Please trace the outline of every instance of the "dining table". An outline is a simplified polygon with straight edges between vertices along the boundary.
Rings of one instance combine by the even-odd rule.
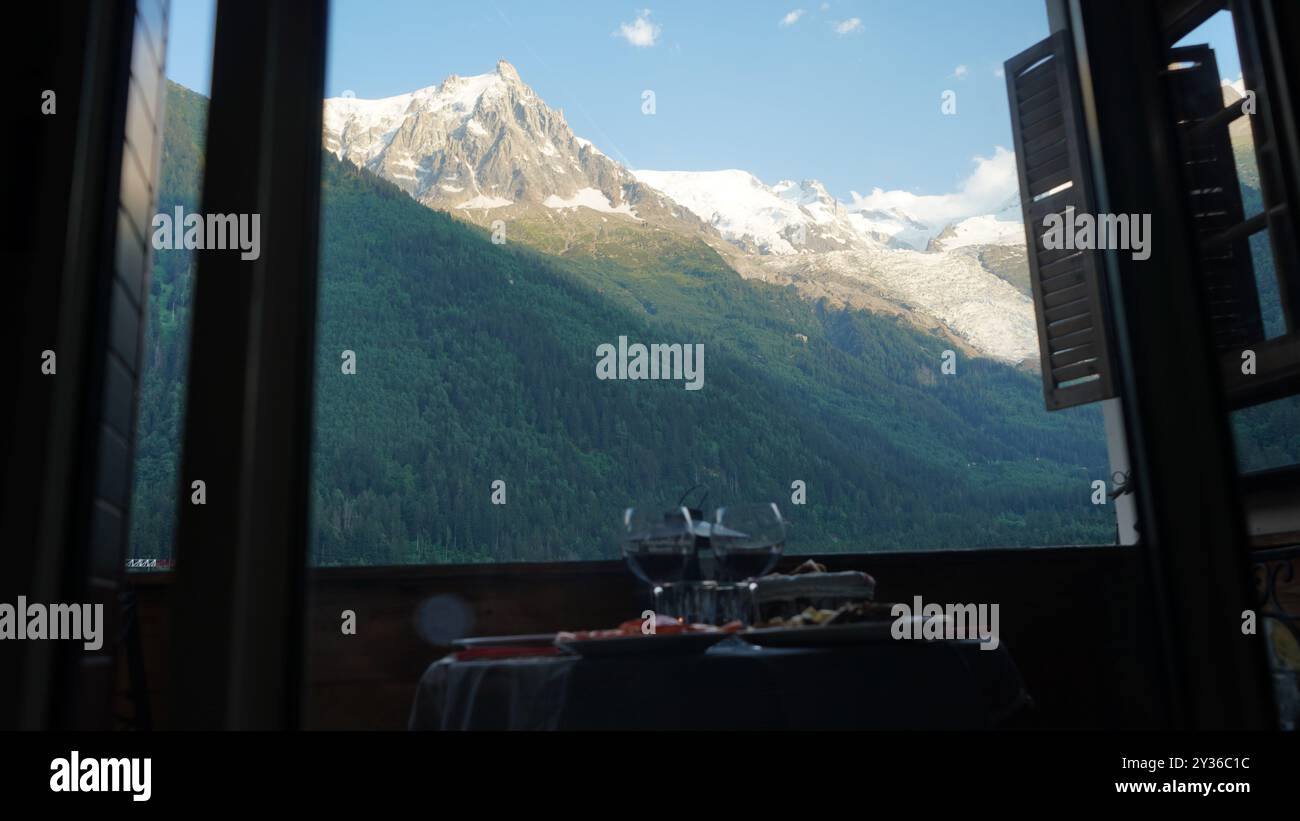
[[[411,730],[599,730],[742,729],[883,730],[993,729],[1023,724],[1033,704],[1005,642],[991,649],[974,640],[885,640],[845,644],[769,647],[754,645],[733,634],[701,652],[668,655],[632,652],[611,656],[589,657],[543,648],[521,648],[519,653],[454,652],[431,663],[418,683],[408,725]]]

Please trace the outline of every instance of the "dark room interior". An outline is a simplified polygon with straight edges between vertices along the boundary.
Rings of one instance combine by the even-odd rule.
[[[1300,4],[1289,0],[1070,0],[665,4],[275,0],[50,0],[9,36],[30,41],[11,114],[10,218],[18,250],[4,324],[15,388],[0,405],[4,476],[0,598],[0,728],[50,740],[24,789],[58,795],[49,759],[75,749],[159,756],[207,730],[305,731],[287,741],[221,742],[325,756],[352,743],[379,763],[425,730],[858,731],[909,750],[922,730],[974,733],[990,757],[1017,754],[1032,773],[1032,745],[1073,750],[1072,792],[1114,795],[1121,781],[1204,781],[1208,792],[1286,793],[1300,709]],[[1219,761],[1211,771],[1132,772],[1129,757]]]

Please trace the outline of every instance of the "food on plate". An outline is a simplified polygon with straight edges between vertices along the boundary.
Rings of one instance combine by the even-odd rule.
[[[812,559],[808,559],[792,570],[790,575],[798,575],[810,573],[825,573],[827,570],[826,566],[819,563]]]
[[[820,608],[809,606],[789,617],[777,616],[760,621],[751,627],[738,620],[733,620],[721,625],[686,623],[678,618],[656,613],[652,617],[629,619],[614,628],[558,632],[556,642],[584,641],[650,635],[676,635],[690,633],[740,633],[750,629],[781,627],[814,627],[835,624],[846,624],[890,619],[891,604],[859,601],[832,608]]]
[[[832,624],[846,624],[879,621],[892,621],[894,617],[892,611],[895,605],[887,602],[867,602],[859,602],[840,608],[827,623]]]
[[[633,619],[621,623],[618,628],[574,631],[562,631],[557,634],[556,641],[579,641],[645,635],[672,635],[686,633],[711,632],[734,632],[742,627],[738,621],[721,627],[703,624],[688,624],[677,618],[657,613],[650,617]]]
[[[848,605],[872,601],[875,590],[875,579],[866,573],[857,571],[829,573],[812,561],[800,566],[792,575],[773,574],[756,579],[754,597],[760,620],[790,619],[802,616],[808,609],[836,611]]]
[[[892,619],[891,612],[893,605],[888,603],[858,602],[833,609],[808,607],[801,612],[791,617],[776,617],[764,620],[754,625],[755,629],[770,628],[794,628],[849,624],[888,620]]]
[[[755,625],[756,628],[781,627],[799,627],[820,625],[826,623],[834,617],[837,611],[829,609],[820,609],[809,606],[801,612],[793,616],[786,618],[778,616],[760,622]]]

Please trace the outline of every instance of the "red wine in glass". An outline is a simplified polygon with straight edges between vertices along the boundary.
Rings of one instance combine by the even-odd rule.
[[[718,553],[720,563],[730,580],[740,580],[756,578],[765,574],[774,567],[783,550],[783,544],[771,544],[760,547],[750,548],[724,548],[723,552]]]
[[[785,547],[784,522],[775,503],[734,505],[718,509],[711,529],[710,542],[715,555],[729,580],[742,580],[756,578],[768,572],[776,563]]]
[[[647,583],[661,585],[682,580],[690,555],[671,553],[656,553],[648,551],[625,552],[625,557],[629,567],[636,576]]]
[[[622,542],[622,552],[629,567],[636,576],[650,585],[661,585],[681,580],[694,553],[695,530],[689,512],[684,508],[673,508],[664,513],[660,508],[628,508],[624,514],[624,530]]]

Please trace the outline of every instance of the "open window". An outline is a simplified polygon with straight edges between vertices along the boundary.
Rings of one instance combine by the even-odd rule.
[[[1198,254],[1229,406],[1236,411],[1300,393],[1300,261],[1296,247],[1296,194],[1287,182],[1296,162],[1294,135],[1287,133],[1285,82],[1277,46],[1261,34],[1259,15],[1269,13],[1265,6],[1248,2],[1204,4],[1171,24],[1167,90],[1180,135],[1187,200],[1196,227]],[[1218,29],[1231,31],[1235,38],[1217,51],[1201,41]],[[1219,63],[1222,58],[1238,67],[1235,78]]]
[[[1050,266],[1069,256],[1043,242],[1034,301],[1046,339],[1041,356],[1045,377],[1062,358],[1049,330],[1063,298],[1100,312],[1102,321],[1083,320],[1102,331],[1114,356],[1097,364],[1123,401],[1124,431],[1134,448],[1134,475],[1145,551],[1170,598],[1166,637],[1174,665],[1221,689],[1183,690],[1202,721],[1214,722],[1226,702],[1257,710],[1264,665],[1231,623],[1252,599],[1242,594],[1249,549],[1294,544],[1300,529],[1294,468],[1261,472],[1252,468],[1300,462],[1294,431],[1300,418],[1295,365],[1295,258],[1296,146],[1290,86],[1295,67],[1283,60],[1278,31],[1295,28],[1285,4],[1246,0],[1239,2],[1152,2],[1122,21],[1096,5],[1049,2],[1056,34],[1007,64],[1008,89],[1019,134],[1021,190],[1051,183],[1069,166],[1086,177],[1081,206],[1093,224],[1148,219],[1150,254],[1124,242],[1124,234],[1079,233],[1079,244],[1093,264],[1062,283],[1077,290],[1058,297]],[[1039,159],[1032,151],[1038,123],[1053,122],[1054,107],[1082,114],[1083,128],[1067,136],[1067,144]],[[1083,79],[1058,83],[1063,102],[1052,104],[1035,83],[1054,56]],[[1102,398],[1046,377],[1044,383],[1049,408],[1068,387],[1085,403]],[[1220,675],[1204,663],[1207,646],[1220,658],[1232,657],[1240,678]],[[1208,505],[1204,511],[1175,512],[1194,497]],[[1022,204],[1031,225],[1032,192]],[[1065,358],[1085,355],[1065,347]]]
[[[1271,4],[1225,1],[1167,5],[1164,32],[1167,49],[1160,81],[1175,135],[1180,193],[1193,239],[1192,258],[1235,436],[1239,468],[1243,473],[1267,472],[1248,486],[1294,487],[1292,475],[1300,457],[1300,334],[1297,323],[1300,264],[1297,260],[1294,178],[1295,138],[1290,132],[1284,68],[1273,32]],[[1050,410],[1116,396],[1105,267],[1109,248],[1063,250],[1047,246],[1047,220],[1094,213],[1096,200],[1081,119],[1078,67],[1069,33],[1062,30],[1007,62],[1006,70],[1026,226],[1034,251],[1030,258],[1046,405]]]
[[[1280,45],[1268,32],[1274,26],[1272,5],[1252,2],[1203,3],[1168,23],[1166,37],[1171,44],[1164,86],[1177,129],[1185,198],[1196,235],[1196,255],[1236,445],[1253,537],[1261,547],[1278,543],[1300,531],[1300,514],[1280,499],[1290,493],[1300,493],[1300,296],[1300,258],[1297,254],[1296,145]]]

